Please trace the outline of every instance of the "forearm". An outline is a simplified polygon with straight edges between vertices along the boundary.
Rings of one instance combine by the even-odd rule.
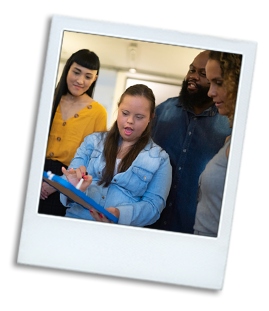
[[[140,227],[144,226],[149,225],[155,222],[159,219],[161,213],[165,206],[165,200],[162,198],[152,194],[152,198],[148,193],[147,196],[144,196],[141,201],[131,204],[121,204],[115,207],[120,210],[120,215],[118,223],[121,224],[135,226],[140,226]]]
[[[148,186],[147,190],[138,202],[126,204],[120,204],[116,206],[120,211],[119,223],[122,224],[138,226],[144,226],[149,225],[157,221],[166,204],[166,200],[168,196],[170,190],[172,178],[172,170],[168,156],[159,168],[154,175],[151,181]]]

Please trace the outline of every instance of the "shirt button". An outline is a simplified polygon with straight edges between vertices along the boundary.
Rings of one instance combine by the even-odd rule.
[[[92,109],[92,105],[88,105],[87,107],[88,109]]]
[[[169,203],[169,206],[172,206],[172,203]]]
[[[178,170],[181,170],[181,167],[179,167]]]
[[[183,149],[184,154],[186,151],[186,149]]]
[[[52,157],[53,155],[54,157],[54,153],[52,152],[48,155]]]
[[[197,117],[194,117],[194,120],[197,120]]]
[[[174,189],[178,188],[177,187],[177,185],[174,185]]]
[[[116,179],[113,180],[116,182]]]
[[[100,170],[98,173],[100,174]]]
[[[66,122],[62,122],[64,123],[61,125],[65,126],[66,124]]]
[[[193,133],[189,132],[189,136],[190,135]]]
[[[168,222],[164,221],[164,225],[168,224],[166,223]]]
[[[102,199],[106,198],[104,197],[103,195]]]
[[[61,141],[61,137],[57,137],[57,141]]]
[[[77,114],[75,114],[74,117],[77,118],[80,116]]]

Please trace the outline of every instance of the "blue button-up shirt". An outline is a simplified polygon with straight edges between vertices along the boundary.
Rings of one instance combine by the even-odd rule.
[[[231,134],[231,130],[229,126],[228,118],[220,115],[214,105],[197,116],[191,111],[184,110],[178,96],[167,100],[161,104],[156,109],[156,115],[155,122],[152,134],[153,140],[165,150],[169,155],[172,168],[173,178],[170,192],[166,203],[166,207],[162,213],[160,219],[150,227],[158,229],[187,233],[193,233],[193,228],[195,217],[197,202],[198,180],[200,175],[208,162],[220,149],[224,144],[226,137]]]
[[[168,154],[158,146],[151,140],[147,145],[139,154],[128,169],[124,172],[116,174],[108,187],[98,185],[103,173],[106,163],[103,155],[104,141],[102,133],[95,133],[86,137],[76,153],[74,158],[71,162],[69,167],[76,169],[82,165],[86,167],[87,171],[93,178],[91,185],[86,190],[85,194],[94,200],[104,208],[115,207],[120,210],[119,224],[138,226],[143,226],[150,225],[158,219],[165,206],[166,201],[170,188],[172,176],[172,171],[169,159]],[[61,193],[61,201],[64,205],[69,207],[66,212],[66,217],[78,218],[90,220],[94,220],[89,211],[76,203],[72,203]]]

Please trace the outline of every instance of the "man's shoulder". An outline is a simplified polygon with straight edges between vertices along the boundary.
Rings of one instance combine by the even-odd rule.
[[[179,101],[179,97],[171,97],[173,98],[169,98],[157,106],[156,109],[157,114],[167,110],[181,108],[180,102]]]
[[[179,104],[179,97],[177,96],[178,97],[173,97],[169,98],[157,106],[157,107],[161,107],[171,105],[169,106],[174,106]]]

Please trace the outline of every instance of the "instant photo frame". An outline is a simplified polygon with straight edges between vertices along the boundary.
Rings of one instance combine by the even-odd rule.
[[[58,16],[53,16],[52,21],[43,82],[30,171],[18,255],[18,263],[21,264],[92,273],[157,282],[219,290],[223,287],[236,195],[248,108],[256,49],[256,43],[244,41],[226,39],[167,30],[150,28],[99,21],[87,20]],[[128,39],[207,50],[214,50],[242,54],[243,58],[242,63],[235,116],[227,171],[218,236],[214,238],[143,228],[104,223],[38,214],[38,208],[50,118],[61,50],[63,35],[65,31]]]

